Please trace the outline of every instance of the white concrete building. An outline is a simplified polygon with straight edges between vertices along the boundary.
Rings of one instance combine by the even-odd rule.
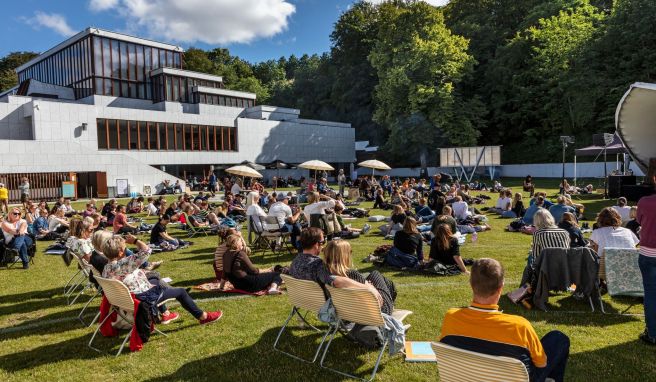
[[[183,70],[183,50],[179,47],[89,27],[18,68],[19,86],[0,96],[0,180],[9,178],[10,190],[15,179],[10,174],[27,174],[76,173],[78,196],[103,195],[106,186],[110,195],[118,180],[125,180],[141,192],[145,184],[155,187],[165,179],[173,181],[186,175],[203,176],[214,166],[236,164],[246,160],[263,164],[278,160],[293,164],[317,158],[340,167],[355,160],[354,130],[350,124],[300,119],[300,110],[256,105],[256,94],[224,89],[222,77]]]

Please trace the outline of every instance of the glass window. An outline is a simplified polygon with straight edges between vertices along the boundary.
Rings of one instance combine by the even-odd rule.
[[[192,148],[192,135],[190,125],[183,125],[184,129],[184,136],[183,134],[184,140],[184,150],[189,152]]]
[[[111,77],[116,78],[120,78],[120,66],[119,45],[118,41],[109,40],[110,48],[111,72]],[[113,89],[114,95],[118,95],[118,85]],[[107,76],[107,72],[105,75]]]
[[[180,124],[174,124],[175,130],[175,150],[184,150],[183,141],[183,134],[182,125]]]
[[[166,61],[166,52],[167,51],[159,49],[159,63],[160,67],[165,67],[167,66]]]
[[[157,124],[153,122],[149,122],[151,123],[148,123],[148,129],[149,149],[152,150],[157,150],[158,148],[157,143],[158,135],[157,128]]]
[[[225,127],[221,127],[222,134],[221,137],[221,148],[224,152],[225,151],[229,150],[229,146],[228,141],[229,143],[228,130],[230,128]]]
[[[182,78],[178,77],[174,77],[173,86],[173,99],[177,102],[181,102],[180,87],[181,89]]]
[[[179,52],[175,52],[174,55],[174,66],[177,68],[182,68],[181,58],[181,54]]]
[[[132,45],[135,47],[136,51],[136,78],[139,82],[144,80],[144,53],[143,46],[136,46]]]
[[[101,149],[107,149],[107,134],[106,127],[105,123],[106,123],[105,119],[97,119],[97,132],[98,148]]]
[[[191,149],[194,151],[198,151],[200,142],[199,141],[199,130],[197,125],[191,125],[191,131],[192,135],[191,140],[192,138],[192,145]]]
[[[183,102],[188,103],[189,101],[187,98],[187,91],[186,89],[188,80],[185,78],[180,78],[180,102]]]
[[[128,69],[128,73],[129,79],[133,81],[137,79],[136,68],[137,68],[136,47],[134,44],[128,44],[128,62],[129,64]],[[135,97],[134,93],[131,97]]]
[[[152,69],[156,69],[160,67],[159,60],[159,50],[156,48],[152,48],[152,58],[151,56],[152,62]]]
[[[172,80],[171,76],[165,76],[166,78],[166,100],[168,101],[172,101]]]
[[[120,47],[119,51],[120,53],[120,79],[128,79],[128,70],[129,63],[128,58],[129,60],[128,49],[127,51],[128,44],[124,42],[118,42],[118,43]],[[125,96],[125,94],[122,95]]]
[[[119,136],[119,145],[120,143],[119,149],[125,150],[129,148],[128,141],[128,130],[127,121],[123,120],[119,120],[118,122],[119,128],[118,132]]]
[[[175,138],[176,136],[174,128],[174,124],[170,123],[166,124],[167,145],[167,150],[175,150]]]
[[[166,150],[167,148],[167,136],[166,124],[164,123],[158,123],[158,138],[159,136],[158,142],[158,146],[159,150]]]
[[[143,150],[147,150],[148,148],[148,135],[147,122],[139,121],[138,122],[138,129],[140,149]]]
[[[207,136],[207,130],[206,126],[199,126],[199,144],[200,142],[199,149],[202,150],[207,150],[208,144],[206,134]]]
[[[111,77],[110,48],[109,40],[104,38],[98,38],[102,43],[102,53],[103,67],[101,75],[105,77]]]
[[[117,125],[118,121],[116,120],[108,120],[109,142],[109,148],[112,149],[118,149],[118,130]]]
[[[141,148],[139,146],[140,138],[138,130],[137,121],[129,121],[129,140],[130,142],[129,149],[133,150],[137,150]]]
[[[235,129],[233,128],[229,128],[229,150],[234,151],[236,151],[236,146]]]
[[[121,87],[121,96],[124,97],[128,97],[128,85],[127,81],[120,81]]]

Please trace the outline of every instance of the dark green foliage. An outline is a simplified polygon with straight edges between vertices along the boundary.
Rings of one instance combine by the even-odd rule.
[[[18,78],[15,72],[15,69],[38,55],[36,52],[25,52],[12,52],[0,59],[0,92],[2,92],[17,85]]]

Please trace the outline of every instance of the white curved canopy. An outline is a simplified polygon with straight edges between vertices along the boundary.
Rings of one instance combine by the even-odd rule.
[[[258,172],[250,167],[243,165],[238,165],[229,168],[225,170],[226,172],[239,176],[249,177],[256,178],[262,178],[262,175]]]
[[[320,170],[331,171],[335,169],[330,165],[325,162],[318,160],[311,160],[305,162],[298,165],[298,167],[313,170]]]
[[[632,85],[619,102],[616,112],[615,121],[617,131],[633,159],[643,172],[647,173],[650,158],[656,158],[656,84],[636,82]]]
[[[379,170],[391,170],[391,167],[384,163],[384,162],[377,160],[367,160],[358,164],[359,166]]]

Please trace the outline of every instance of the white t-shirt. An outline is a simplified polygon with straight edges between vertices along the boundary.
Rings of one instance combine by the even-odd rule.
[[[62,220],[54,215],[51,215],[48,220],[49,230],[50,231],[55,231],[61,224],[61,222]]]
[[[467,217],[470,213],[468,209],[468,203],[467,203],[463,201],[460,201],[452,203],[452,207],[455,217],[459,220],[463,220],[467,218]]]
[[[276,216],[281,226],[282,225],[286,224],[286,219],[292,216],[292,211],[290,206],[282,202],[273,203],[269,209],[269,216]]]
[[[241,190],[241,187],[236,183],[234,183],[231,188],[231,193],[234,195],[240,194]]]
[[[510,198],[509,197],[505,197],[501,198],[500,196],[497,201],[495,207],[497,209],[506,210],[508,205],[508,204],[512,202]]]
[[[303,211],[308,222],[310,222],[311,215],[316,214],[326,214],[325,209],[331,209],[335,207],[335,201],[331,199],[332,200],[322,201],[316,202],[305,206]]]
[[[602,227],[593,231],[589,239],[593,241],[598,245],[598,255],[603,256],[604,248],[634,248],[639,242],[639,240],[631,230],[621,227],[613,228],[615,227]]]
[[[406,197],[410,199],[414,199],[417,193],[413,188],[409,188],[406,192]]]
[[[157,215],[159,212],[158,208],[152,203],[150,203],[146,206],[149,215]]]
[[[247,216],[253,220],[253,224],[255,228],[258,232],[262,231],[262,225],[259,218],[252,218],[255,216],[268,216],[265,212],[260,206],[256,204],[251,204],[246,211]]]
[[[630,213],[631,207],[627,206],[622,207],[615,205],[617,206],[612,206],[613,209],[617,212],[618,212],[621,217],[623,223],[627,223],[630,219]]]

